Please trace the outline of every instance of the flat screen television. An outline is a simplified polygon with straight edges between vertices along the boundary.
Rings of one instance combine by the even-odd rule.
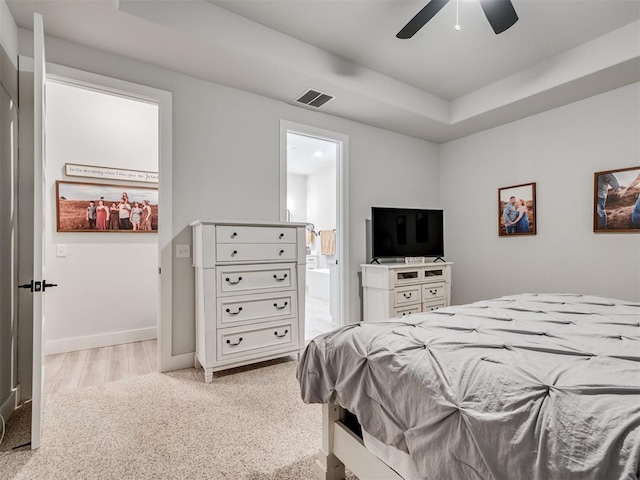
[[[372,254],[373,260],[381,258],[418,257],[444,257],[443,210],[437,210],[390,208],[372,207]]]

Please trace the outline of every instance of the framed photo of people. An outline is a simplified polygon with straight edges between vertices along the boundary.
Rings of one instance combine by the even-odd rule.
[[[607,233],[630,232],[640,233],[640,166],[598,172],[594,173],[594,206],[593,219],[594,225],[593,229],[595,233]]]
[[[500,188],[498,190],[498,232],[499,236],[511,236],[536,235],[536,182],[513,186]]]
[[[56,204],[57,232],[150,233],[158,232],[158,189],[151,187],[137,187],[110,184],[56,181]]]

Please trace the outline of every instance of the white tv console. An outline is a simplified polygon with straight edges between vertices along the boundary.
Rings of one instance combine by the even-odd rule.
[[[375,321],[404,316],[432,310],[450,305],[451,293],[451,272],[452,262],[411,264],[403,263],[373,264],[361,265],[364,297],[364,322]]]

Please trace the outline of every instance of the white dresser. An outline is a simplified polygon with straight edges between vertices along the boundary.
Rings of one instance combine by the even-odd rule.
[[[305,225],[297,223],[238,223],[197,221],[192,223],[196,294],[196,343],[195,366],[204,368],[206,383],[212,382],[213,372],[276,358],[300,352],[304,348],[305,250]]]
[[[364,297],[364,321],[374,321],[403,316],[431,310],[450,305],[451,291],[451,270],[452,262],[437,263],[411,264],[402,263],[361,265],[362,271],[362,281]]]

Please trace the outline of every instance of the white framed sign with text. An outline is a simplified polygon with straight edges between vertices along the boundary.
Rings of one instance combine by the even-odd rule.
[[[111,180],[132,181],[150,183],[158,183],[159,176],[157,172],[134,170],[86,165],[65,163],[65,175],[72,176],[107,179]]]

